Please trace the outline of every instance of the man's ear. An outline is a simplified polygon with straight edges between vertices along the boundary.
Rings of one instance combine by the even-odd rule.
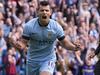
[[[51,14],[49,15],[51,16],[53,12],[53,11],[54,10],[50,9]]]
[[[37,14],[36,14],[38,18],[39,14],[39,10],[36,11]]]

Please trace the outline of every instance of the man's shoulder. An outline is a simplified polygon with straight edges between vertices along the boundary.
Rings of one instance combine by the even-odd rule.
[[[33,26],[35,22],[36,22],[38,18],[34,18],[30,20],[25,24],[31,26],[32,24]]]
[[[50,21],[56,23],[58,21],[51,19],[50,20]]]
[[[61,26],[56,20],[50,19],[50,25],[52,25],[53,27],[57,27],[56,28]]]
[[[54,26],[59,24],[56,20],[50,19],[50,24]]]

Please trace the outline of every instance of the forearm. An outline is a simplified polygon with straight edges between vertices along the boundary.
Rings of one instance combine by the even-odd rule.
[[[70,43],[66,43],[62,46],[65,46],[63,47],[69,50],[75,50],[76,46],[73,44],[69,42]]]
[[[96,47],[95,55],[98,55],[100,52],[100,42],[97,48]]]
[[[82,66],[84,63],[81,59],[80,56],[76,55],[76,57],[78,61]]]
[[[72,51],[76,49],[76,45],[75,45],[71,42],[65,37],[64,40],[61,41],[63,47],[69,50],[73,50]]]

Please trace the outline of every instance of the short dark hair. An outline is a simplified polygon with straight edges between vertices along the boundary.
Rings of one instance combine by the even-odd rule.
[[[49,2],[45,0],[41,1],[40,0],[39,5],[45,6],[49,5]]]
[[[46,6],[50,5],[48,1],[44,0],[42,2],[41,0],[38,4],[38,6],[37,10],[39,10],[41,6]]]

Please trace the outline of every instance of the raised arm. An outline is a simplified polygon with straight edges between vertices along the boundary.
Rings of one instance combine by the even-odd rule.
[[[98,55],[100,52],[100,39],[99,42],[97,49],[96,47],[95,55]]]
[[[96,55],[99,56],[100,54],[100,33],[99,36],[99,42],[97,47],[95,51],[96,52],[91,52],[89,55],[90,58],[92,58]]]

